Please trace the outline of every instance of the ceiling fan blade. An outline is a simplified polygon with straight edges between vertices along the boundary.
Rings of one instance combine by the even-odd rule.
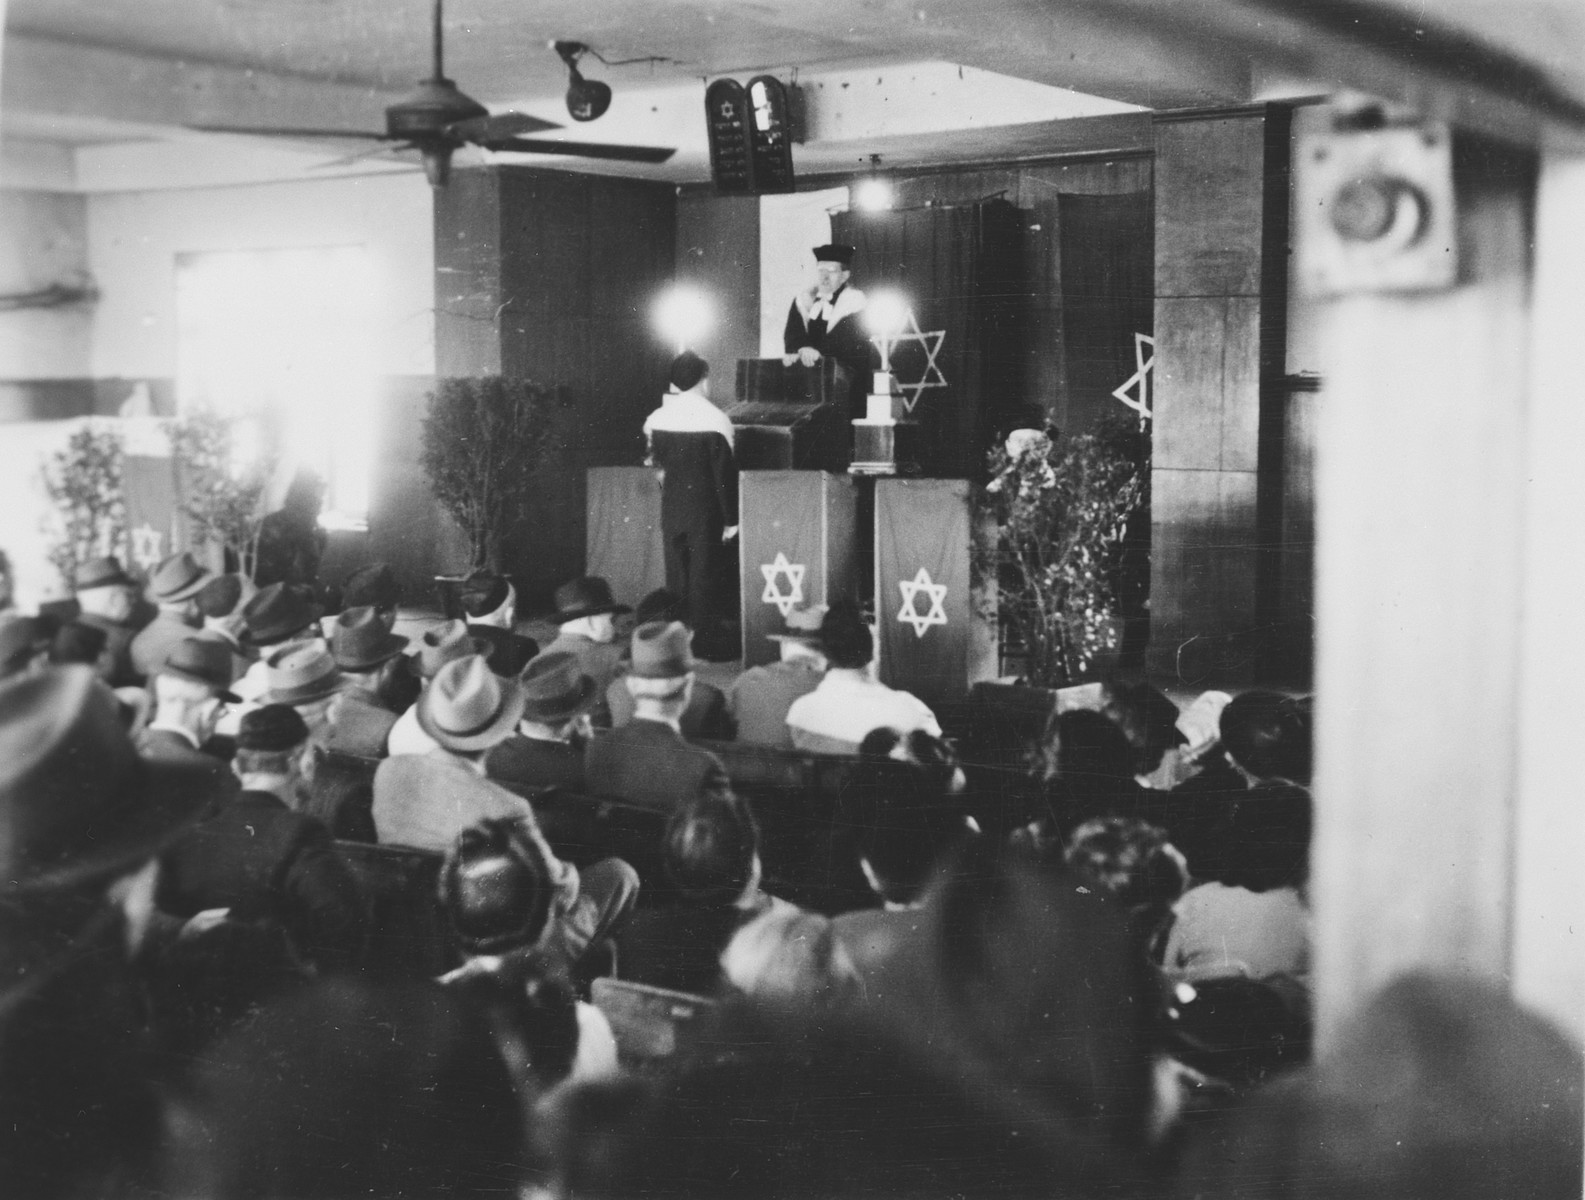
[[[391,140],[386,133],[369,131],[282,127],[255,127],[201,124],[183,126],[194,131],[265,137],[293,138],[298,140],[320,138]]]
[[[494,151],[559,155],[649,163],[664,163],[676,153],[675,148],[567,141],[547,139],[509,138],[482,141],[477,144]]]
[[[316,170],[334,169],[356,164],[365,161],[381,159],[389,161],[405,161],[401,156],[401,152],[408,147],[381,144],[358,152],[342,156],[332,160],[315,164],[309,169]]]
[[[498,139],[562,128],[561,124],[513,111],[460,121],[450,126],[448,132],[461,139],[482,144],[487,139]]]

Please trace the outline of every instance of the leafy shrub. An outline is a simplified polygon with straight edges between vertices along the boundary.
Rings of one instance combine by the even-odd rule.
[[[72,433],[65,448],[47,457],[42,468],[43,485],[53,507],[46,529],[52,535],[48,558],[70,588],[77,566],[92,558],[112,553],[125,559],[126,521],[123,481],[123,440],[119,431],[107,423],[89,421]]]

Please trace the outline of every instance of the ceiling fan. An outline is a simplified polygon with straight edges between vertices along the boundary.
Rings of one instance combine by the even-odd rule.
[[[353,139],[377,141],[380,145],[332,165],[414,148],[421,154],[427,178],[434,187],[446,186],[453,152],[469,144],[489,150],[547,154],[648,163],[663,163],[674,155],[675,148],[531,138],[520,136],[563,127],[557,123],[515,112],[492,114],[444,76],[442,0],[433,0],[433,76],[421,81],[410,95],[385,109],[385,132],[281,127],[252,127],[206,124],[187,127],[199,131],[304,139]]]

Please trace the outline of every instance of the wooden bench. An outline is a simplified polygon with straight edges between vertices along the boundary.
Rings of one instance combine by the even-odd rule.
[[[719,1010],[718,1002],[710,998],[602,976],[591,984],[591,1001],[609,1020],[622,1066],[640,1070],[661,1065],[680,1054],[696,1052],[705,1042]]]

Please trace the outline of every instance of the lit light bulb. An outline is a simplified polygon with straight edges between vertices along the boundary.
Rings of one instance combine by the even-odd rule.
[[[872,212],[888,211],[893,207],[894,195],[891,183],[886,179],[872,176],[860,180],[853,188],[852,202],[854,206],[863,211]]]
[[[712,326],[714,319],[714,307],[709,297],[699,289],[690,285],[677,284],[661,294],[654,307],[655,328],[666,341],[677,346],[679,352],[697,343]]]
[[[879,337],[893,338],[903,330],[907,323],[911,307],[903,294],[894,290],[878,290],[869,295],[864,312],[864,320],[871,333]]]

